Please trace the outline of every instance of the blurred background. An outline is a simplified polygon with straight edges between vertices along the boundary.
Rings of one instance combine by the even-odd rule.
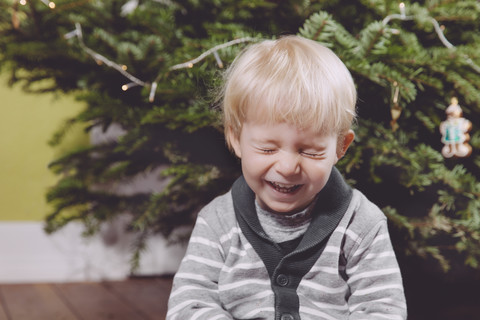
[[[381,207],[389,219],[390,232],[403,274],[411,319],[478,319],[480,295],[480,156],[480,134],[477,127],[480,115],[480,1],[464,1],[316,0],[307,1],[159,0],[100,1],[76,0],[0,0],[0,284],[121,281],[133,277],[169,277],[176,271],[197,212],[215,196],[227,191],[240,172],[238,161],[226,150],[215,92],[221,82],[223,70],[243,48],[256,41],[295,33],[330,47],[345,62],[357,84],[359,118],[355,126],[356,140],[338,167],[348,181]],[[458,140],[452,140],[446,130],[457,130]],[[451,105],[462,108],[455,114],[445,112]]]
[[[0,192],[2,200],[0,206],[0,283],[18,283],[46,281],[71,281],[117,279],[123,279],[130,274],[131,262],[132,238],[124,231],[125,219],[116,219],[115,223],[106,223],[98,236],[83,237],[84,228],[79,224],[73,224],[55,234],[48,236],[44,230],[45,215],[51,209],[45,200],[45,192],[59,179],[47,168],[52,159],[77,148],[88,146],[97,139],[105,139],[105,135],[95,136],[87,134],[81,126],[71,128],[68,135],[62,143],[54,147],[49,146],[48,142],[58,127],[81,110],[82,104],[64,95],[44,94],[26,94],[18,88],[8,88],[8,77],[2,76],[0,90],[3,105],[0,109],[0,144],[2,148],[0,166]],[[179,258],[183,253],[181,246],[166,246],[166,241],[160,236],[150,244],[152,250],[159,251],[160,255],[144,255],[142,269],[144,273],[169,274],[176,270]],[[152,187],[156,182],[138,178],[137,186],[130,183],[130,187],[139,190]],[[169,256],[169,259],[163,259],[163,255]]]

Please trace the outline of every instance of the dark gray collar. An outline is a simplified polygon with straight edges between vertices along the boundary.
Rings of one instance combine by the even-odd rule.
[[[242,176],[232,185],[232,197],[236,217],[241,230],[265,265],[270,277],[272,289],[275,295],[275,319],[280,318],[281,314],[288,313],[299,319],[299,299],[296,291],[301,280],[316,262],[322,253],[330,236],[344,215],[350,203],[353,193],[351,188],[346,184],[338,170],[334,168],[326,185],[318,195],[317,201],[313,209],[311,222],[306,232],[297,247],[292,251],[285,252],[279,244],[272,241],[263,230],[256,213],[255,202],[255,195]]]
[[[334,167],[326,185],[319,194],[312,215],[312,221],[297,250],[307,249],[321,242],[331,234],[343,216],[350,202],[352,195],[352,191],[351,187],[347,185],[338,170]],[[258,219],[255,207],[255,196],[253,192],[247,184],[243,176],[234,183],[232,189],[232,193],[235,211],[237,217],[244,221],[249,230],[241,230],[245,233],[253,232],[256,236],[264,239],[270,241],[262,227]]]

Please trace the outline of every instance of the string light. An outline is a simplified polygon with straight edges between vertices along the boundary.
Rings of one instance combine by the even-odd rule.
[[[154,102],[155,93],[158,85],[156,81],[155,81],[150,84],[139,79],[127,72],[127,66],[118,64],[110,60],[86,46],[83,40],[83,35],[80,23],[75,23],[75,30],[69,32],[64,35],[65,39],[77,38],[82,49],[94,59],[99,65],[104,64],[115,69],[130,80],[130,83],[122,85],[122,90],[125,91],[135,86],[150,87],[149,101]],[[209,55],[213,54],[219,67],[223,69],[223,64],[217,51],[224,48],[246,42],[256,41],[255,38],[246,37],[244,38],[236,39],[223,44],[218,45],[206,51],[196,58],[186,62],[172,66],[168,70],[176,70],[184,68],[193,68],[194,65],[202,60]]]
[[[257,39],[249,37],[243,37],[245,38],[241,38],[227,42],[223,44],[218,45],[206,51],[196,58],[186,62],[175,65],[171,67],[170,66],[170,70],[176,70],[184,68],[192,68],[194,64],[195,64],[199,62],[208,56],[208,55],[213,54],[215,55],[215,52],[221,49],[231,46],[246,42],[250,42],[257,41]]]
[[[445,27],[440,25],[437,20],[432,17],[429,17],[430,22],[432,23],[437,34],[440,40],[444,46],[452,50],[456,50],[456,48],[453,44],[449,42],[445,36],[443,30],[444,32]],[[386,17],[382,20],[383,25],[387,25],[390,21],[394,19],[405,20],[412,20],[415,18],[412,15],[408,16],[406,14],[406,8],[405,3],[401,2],[399,5],[400,14],[391,14]],[[464,54],[463,56],[465,60],[476,72],[480,73],[480,68],[468,55]],[[397,34],[399,32],[393,32]],[[399,31],[394,29],[392,30]]]
[[[83,36],[81,27],[80,23],[75,23],[76,29],[64,35],[64,38],[69,39],[75,37],[77,37],[80,45],[84,51],[97,61],[97,63],[106,65],[117,70],[118,71],[132,82],[136,83],[138,85],[146,87],[147,83],[135,77],[126,71],[126,66],[117,64],[114,62],[108,59],[102,55],[87,47],[83,41]]]
[[[217,64],[219,68],[223,68],[224,65],[223,64],[222,60],[221,60],[219,55],[217,51],[214,51],[213,54],[216,60]]]
[[[139,84],[134,82],[130,82],[130,83],[122,85],[122,90],[125,91],[126,91],[133,87],[139,86]]]
[[[77,36],[78,32],[78,30],[76,29],[72,31],[71,31],[64,35],[64,38],[67,39],[67,40]]]
[[[54,9],[56,6],[54,2],[46,0],[41,0],[45,5],[52,9]]]
[[[157,86],[157,82],[154,81],[152,84],[149,96],[149,101],[152,102],[154,101],[155,94]]]
[[[117,64],[84,45],[80,23],[75,23],[76,29],[64,35],[64,39],[70,39],[77,36],[80,45],[85,52],[94,58],[98,65],[104,64],[117,70],[132,82],[122,87],[122,89],[126,87],[125,91],[132,87],[131,83],[133,83],[137,86],[151,86],[149,101],[153,102],[157,84],[155,81],[150,84],[139,79],[127,72],[127,66]],[[204,52],[196,58],[186,62],[174,65],[168,69],[172,71],[187,68],[192,68],[197,63],[201,61],[209,55],[213,54],[219,68],[223,68],[223,63],[217,51],[230,46],[246,42],[251,42],[258,41],[254,38],[248,37],[233,40],[216,46]],[[414,16],[407,16],[405,3],[401,2],[399,5],[400,14],[393,14],[389,15],[383,19],[382,24],[387,25],[392,19],[409,20],[413,20]],[[443,32],[444,27],[439,25],[438,21],[430,17],[430,19],[441,42],[449,49],[456,49],[454,45],[447,40]],[[480,67],[474,63],[472,59],[466,55],[464,55],[466,62],[476,71],[480,73]],[[54,1],[40,0],[46,5],[52,9],[56,7]],[[28,0],[19,0],[20,5],[26,5]],[[398,34],[400,30],[392,29],[394,34]],[[167,2],[170,0],[158,0],[158,2]]]
[[[405,9],[405,5],[403,2],[399,4],[399,6],[400,12],[402,17],[405,18],[406,16]]]
[[[51,9],[55,9],[56,8],[56,4],[52,1],[45,0],[41,0],[42,4],[43,3]],[[19,0],[18,2],[22,5],[26,6],[25,5],[27,4],[27,0]]]
[[[405,9],[405,5],[402,1],[402,3],[400,3],[399,8],[401,13],[399,14],[392,14],[387,16],[382,20],[382,24],[386,26],[390,21],[394,19],[405,20],[412,20],[415,18],[412,16],[407,16],[406,13]]]

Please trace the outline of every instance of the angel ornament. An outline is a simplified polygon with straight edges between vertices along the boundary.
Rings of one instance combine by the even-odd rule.
[[[468,143],[470,136],[468,133],[472,127],[472,122],[462,117],[462,108],[458,105],[458,101],[455,97],[451,99],[451,105],[446,109],[447,119],[440,124],[440,131],[442,135],[442,141],[445,145],[442,149],[442,154],[445,158],[458,157],[466,157],[470,155],[472,151],[472,147]]]

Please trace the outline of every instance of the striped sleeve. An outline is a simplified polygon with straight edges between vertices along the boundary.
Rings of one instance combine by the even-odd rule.
[[[217,226],[212,226],[202,217],[206,211],[213,210],[211,206],[203,209],[199,215],[192,233],[186,253],[174,278],[172,289],[168,304],[167,320],[202,319],[233,319],[229,313],[221,307],[218,284],[219,276],[223,265],[224,257],[223,249],[221,244],[222,230]],[[224,234],[228,235],[228,231]]]
[[[350,311],[350,320],[365,319],[371,320],[378,319],[401,320],[406,319],[406,305],[401,274],[393,249],[388,232],[386,219],[382,219],[365,235],[361,236],[353,234],[349,236],[357,242],[356,249],[351,251],[347,259],[346,272],[348,278],[347,283],[350,289],[351,293],[348,303]]]

